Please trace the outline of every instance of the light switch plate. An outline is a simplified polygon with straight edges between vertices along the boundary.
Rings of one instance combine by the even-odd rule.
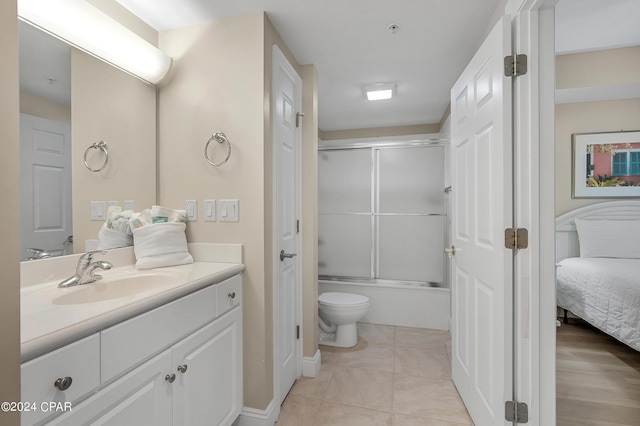
[[[106,218],[106,201],[91,201],[90,206],[90,220],[95,221],[104,221]]]
[[[211,222],[216,221],[216,200],[210,199],[203,201],[204,207],[204,221],[207,222],[207,221]]]
[[[108,202],[108,207],[115,206],[119,206],[119,202],[115,200],[111,200],[109,201]]]
[[[134,211],[134,200],[124,200],[123,207],[124,210],[129,210]]]
[[[187,221],[197,221],[197,200],[186,200],[186,215]]]
[[[229,199],[225,200],[218,200],[218,213],[219,221],[224,222],[239,222],[239,201],[236,199]]]

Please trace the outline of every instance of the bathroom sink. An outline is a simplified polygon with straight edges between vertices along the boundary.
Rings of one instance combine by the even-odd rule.
[[[151,273],[153,274],[143,274],[112,276],[105,276],[102,280],[80,286],[72,287],[65,289],[60,289],[61,295],[53,299],[52,303],[58,305],[71,305],[93,303],[124,298],[134,298],[146,292],[159,290],[163,287],[169,287],[175,283],[176,277],[170,274]]]

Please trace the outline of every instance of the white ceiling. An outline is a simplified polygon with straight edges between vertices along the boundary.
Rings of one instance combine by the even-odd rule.
[[[277,0],[116,0],[160,31],[264,10],[300,64],[315,64],[319,73],[319,120],[321,130],[333,130],[438,123],[449,104],[449,90],[482,40],[496,5],[504,3],[500,0]],[[640,25],[636,24],[640,13],[640,0],[560,0],[557,7],[557,49],[559,53],[566,53],[634,45],[640,45]],[[26,71],[40,88],[53,93],[63,85],[69,64],[68,55],[58,68],[50,66],[49,42],[38,39],[28,42],[21,27],[21,82]],[[398,94],[391,100],[374,102],[366,101],[361,86],[381,82],[395,82]],[[396,34],[391,34],[386,28],[393,23],[400,26]],[[36,53],[28,56],[22,49],[27,43]],[[53,78],[58,81],[50,86],[48,78]],[[65,51],[65,47],[59,45],[53,49]]]
[[[332,130],[436,123],[440,121],[449,103],[449,90],[477,48],[499,0],[347,0],[181,0],[117,0],[123,5],[158,30],[180,27],[264,10],[300,64],[315,64],[319,74],[319,123],[322,130]],[[364,84],[396,83],[397,93],[392,100],[372,102],[366,100],[363,91]],[[395,34],[391,34],[386,27],[394,23],[400,27]]]
[[[70,48],[68,44],[19,20],[19,47],[20,91],[41,97],[60,104],[71,105],[71,71]]]
[[[640,0],[560,0],[556,8],[556,50],[557,54],[563,54],[640,45]]]

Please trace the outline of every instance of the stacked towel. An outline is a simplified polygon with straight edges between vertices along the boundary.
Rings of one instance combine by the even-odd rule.
[[[188,250],[186,235],[186,215],[184,210],[172,210],[158,205],[143,211],[131,221],[131,227],[134,239],[134,250],[136,258],[136,269],[144,269],[171,266],[193,263],[193,259]]]
[[[175,210],[160,206],[152,206],[152,209],[146,209],[139,213],[131,222],[131,229],[133,230],[148,225],[160,223],[169,223],[178,222],[186,223],[186,212],[183,210]]]
[[[131,218],[135,214],[130,210],[122,211],[121,206],[109,206],[107,213],[107,219],[99,231],[99,238],[98,249],[101,250],[129,246],[133,245],[133,234],[130,225]]]

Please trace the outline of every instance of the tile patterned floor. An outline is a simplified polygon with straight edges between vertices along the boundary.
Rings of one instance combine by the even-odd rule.
[[[296,382],[283,404],[277,426],[450,426],[473,425],[451,379],[450,346],[450,334],[442,331],[358,323],[358,344],[352,348],[339,348],[320,346],[322,361],[322,366],[316,378],[303,377]]]

